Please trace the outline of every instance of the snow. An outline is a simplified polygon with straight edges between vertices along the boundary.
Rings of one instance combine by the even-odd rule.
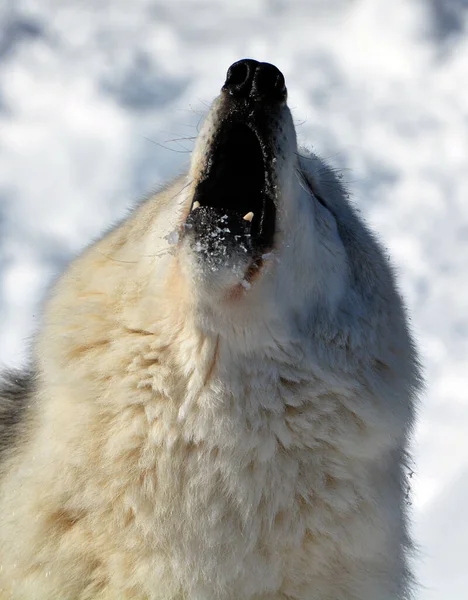
[[[179,242],[179,232],[177,231],[172,231],[167,237],[167,241],[169,245],[177,245]]]
[[[139,197],[182,170],[187,163],[200,120],[221,85],[228,65],[245,55],[275,63],[285,75],[298,134],[342,173],[357,206],[382,238],[394,260],[426,368],[427,391],[421,405],[415,445],[414,514],[418,553],[419,600],[461,600],[467,598],[468,574],[463,558],[468,555],[468,520],[463,509],[468,501],[468,414],[466,364],[468,352],[468,286],[465,278],[468,261],[468,4],[467,0],[226,0],[82,0],[77,4],[54,0],[2,0],[0,14],[0,361],[11,366],[25,362],[30,336],[38,324],[39,304],[47,286],[73,255],[119,217]]]

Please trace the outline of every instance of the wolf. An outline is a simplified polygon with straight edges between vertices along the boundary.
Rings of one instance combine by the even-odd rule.
[[[42,324],[32,347],[31,372],[5,374],[0,395],[0,600],[405,600],[412,592],[406,494],[410,439],[421,381],[420,369],[406,314],[388,259],[349,201],[339,178],[319,157],[298,147],[283,74],[271,64],[245,59],[232,64],[196,140],[188,172],[139,205],[130,216],[83,252],[57,281],[45,301]]]

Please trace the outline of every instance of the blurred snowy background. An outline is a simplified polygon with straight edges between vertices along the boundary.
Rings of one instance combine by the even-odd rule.
[[[421,582],[418,600],[466,600],[468,596],[468,363],[468,0],[120,0],[1,0],[0,5],[0,364],[17,366],[26,360],[29,337],[37,324],[38,305],[48,283],[80,249],[141,196],[186,166],[199,120],[222,84],[229,64],[246,56],[275,63],[285,74],[299,137],[339,168],[365,218],[380,234],[394,259],[426,366],[428,390],[421,409],[415,444],[414,529],[419,547],[417,572]]]

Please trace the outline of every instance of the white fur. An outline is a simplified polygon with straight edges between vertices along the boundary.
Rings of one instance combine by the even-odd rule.
[[[43,326],[34,350],[39,379],[25,434],[4,463],[0,489],[0,600],[403,600],[411,595],[406,557],[405,474],[407,442],[413,419],[413,398],[419,384],[418,369],[402,306],[386,257],[350,206],[334,174],[312,153],[299,159],[290,112],[285,106],[279,117],[284,133],[277,137],[278,215],[275,249],[249,289],[240,288],[248,261],[240,255],[215,270],[200,264],[183,235],[175,246],[167,244],[170,232],[181,229],[219,119],[222,96],[214,104],[195,147],[190,173],[139,207],[131,217],[76,259],[54,288],[46,304]]]

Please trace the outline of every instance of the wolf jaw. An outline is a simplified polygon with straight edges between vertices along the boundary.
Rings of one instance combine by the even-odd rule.
[[[203,175],[196,188],[191,212],[186,223],[192,225],[199,237],[208,234],[207,230],[216,227],[220,223],[230,228],[231,238],[247,242],[255,258],[273,248],[276,219],[276,194],[272,191],[273,167],[272,160],[267,156],[266,143],[261,133],[256,131],[247,124],[249,120],[238,117],[238,121],[223,123],[211,147],[208,151]]]
[[[278,123],[275,119],[286,102],[287,93],[283,77],[279,70],[272,65],[249,60],[236,63],[230,67],[222,92],[221,107],[217,107],[217,121],[213,138],[204,151],[204,164],[197,168],[201,173],[196,186],[192,208],[199,213],[189,215],[196,225],[200,213],[209,214],[214,221],[217,213],[229,213],[234,216],[233,225],[243,235],[248,235],[254,256],[271,249],[274,242],[277,194],[275,164],[277,160],[278,148],[273,147]],[[235,229],[231,234],[236,235]]]
[[[286,179],[294,174],[293,163],[296,147],[295,131],[286,101],[287,94],[283,76],[273,65],[250,60],[236,62],[230,69],[220,96],[214,103],[200,133],[194,152],[189,175],[192,179],[189,211],[182,226],[182,236],[197,260],[196,270],[224,288],[229,287],[228,296],[232,298],[232,288],[247,291],[259,277],[267,258],[279,247],[280,212],[283,194],[288,184]],[[212,275],[217,272],[217,281]]]

